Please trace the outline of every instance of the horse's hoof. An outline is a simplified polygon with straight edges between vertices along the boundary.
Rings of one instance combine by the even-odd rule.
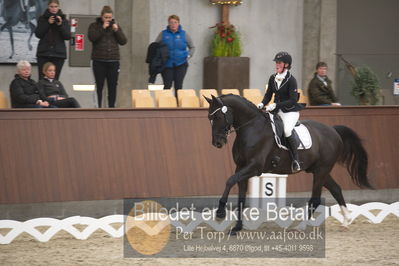
[[[229,233],[229,235],[234,236],[238,234],[236,233],[242,230],[242,227],[239,227],[235,226],[237,227],[232,228]]]
[[[226,216],[226,212],[223,208],[223,210],[219,210],[219,208],[216,212],[216,218],[220,219],[224,219]]]

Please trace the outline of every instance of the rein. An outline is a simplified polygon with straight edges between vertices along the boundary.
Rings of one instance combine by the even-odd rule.
[[[228,107],[225,105],[223,103],[220,98],[216,98],[215,96],[215,98],[222,106],[213,111],[209,116],[212,116],[219,111],[221,111],[223,114],[226,121],[227,125],[225,129],[225,133],[224,137],[226,137],[227,138],[231,133],[236,132],[237,132],[244,127],[248,125],[259,118],[256,116],[243,124],[237,127],[234,127],[233,123],[234,122],[230,123],[228,120],[226,115],[228,111]],[[222,136],[224,136],[220,134],[218,134],[216,135]],[[211,120],[211,125],[213,122],[213,120]],[[230,128],[232,128],[233,126],[233,129]]]
[[[228,133],[228,135],[234,132],[240,131],[238,130],[244,127],[254,121],[258,118],[260,117],[256,116],[255,117],[246,122],[240,126],[236,128],[233,125],[233,129],[230,129]]]
[[[227,137],[232,133],[237,132],[242,128],[246,126],[254,121],[258,118],[260,117],[256,116],[255,117],[246,122],[240,126],[239,127],[235,127],[231,124],[228,124],[228,130],[226,126],[225,136]],[[222,111],[223,114],[225,114],[227,113],[227,107],[225,106],[218,108],[213,112],[209,115],[211,116],[213,115],[218,111]],[[228,122],[226,117],[225,115],[226,122]],[[222,134],[218,134],[216,135],[220,135]],[[230,128],[233,127],[233,129]],[[224,109],[225,107],[226,109]]]

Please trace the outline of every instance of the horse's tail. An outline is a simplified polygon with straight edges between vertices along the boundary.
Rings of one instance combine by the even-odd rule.
[[[373,188],[370,184],[368,180],[367,174],[368,162],[368,156],[366,151],[361,142],[361,140],[357,134],[351,129],[345,126],[341,125],[334,126],[334,128],[340,136],[343,142],[343,150],[340,156],[340,162],[345,165],[351,177],[353,182],[360,187]]]

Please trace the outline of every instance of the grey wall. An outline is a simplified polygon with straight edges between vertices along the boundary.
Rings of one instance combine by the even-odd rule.
[[[356,66],[369,66],[378,76],[384,97],[384,104],[399,104],[399,96],[393,96],[393,83],[395,78],[399,78],[399,36],[398,19],[399,1],[395,0],[338,0],[337,52],[343,55],[344,58]],[[338,62],[338,81],[340,98],[347,104],[355,104],[356,100],[350,95],[353,78],[346,69],[342,62]],[[387,73],[392,73],[391,77]]]

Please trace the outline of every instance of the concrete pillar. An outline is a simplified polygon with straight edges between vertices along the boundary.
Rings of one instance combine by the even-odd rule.
[[[320,61],[325,61],[328,65],[328,77],[332,80],[333,84],[333,89],[337,95],[338,90],[336,80],[337,73],[336,72],[337,62],[337,58],[336,54],[337,50],[337,0],[330,0],[328,1],[321,1],[320,41],[320,52],[319,57]]]
[[[147,47],[149,43],[150,15],[149,4],[149,0],[119,0],[115,2],[115,16],[123,28],[127,38],[128,38],[128,43],[124,46],[121,47],[121,70],[119,78],[117,106],[127,108],[131,107],[131,98],[130,89],[144,89],[147,87],[148,71],[148,67],[145,61],[146,53],[142,51],[147,51]]]
[[[312,79],[315,67],[315,66],[319,60],[320,46],[320,35],[321,5],[320,0],[304,0],[303,29],[303,60],[302,83],[301,87],[307,95],[307,86],[310,80]]]
[[[323,0],[304,0],[304,19],[303,42],[303,75],[302,87],[306,91],[308,83],[312,78],[315,71],[315,66],[319,61],[323,61],[327,63],[329,67],[328,76],[333,82],[333,89],[337,91],[335,80],[336,80],[336,56],[337,24],[337,0],[321,1]]]

